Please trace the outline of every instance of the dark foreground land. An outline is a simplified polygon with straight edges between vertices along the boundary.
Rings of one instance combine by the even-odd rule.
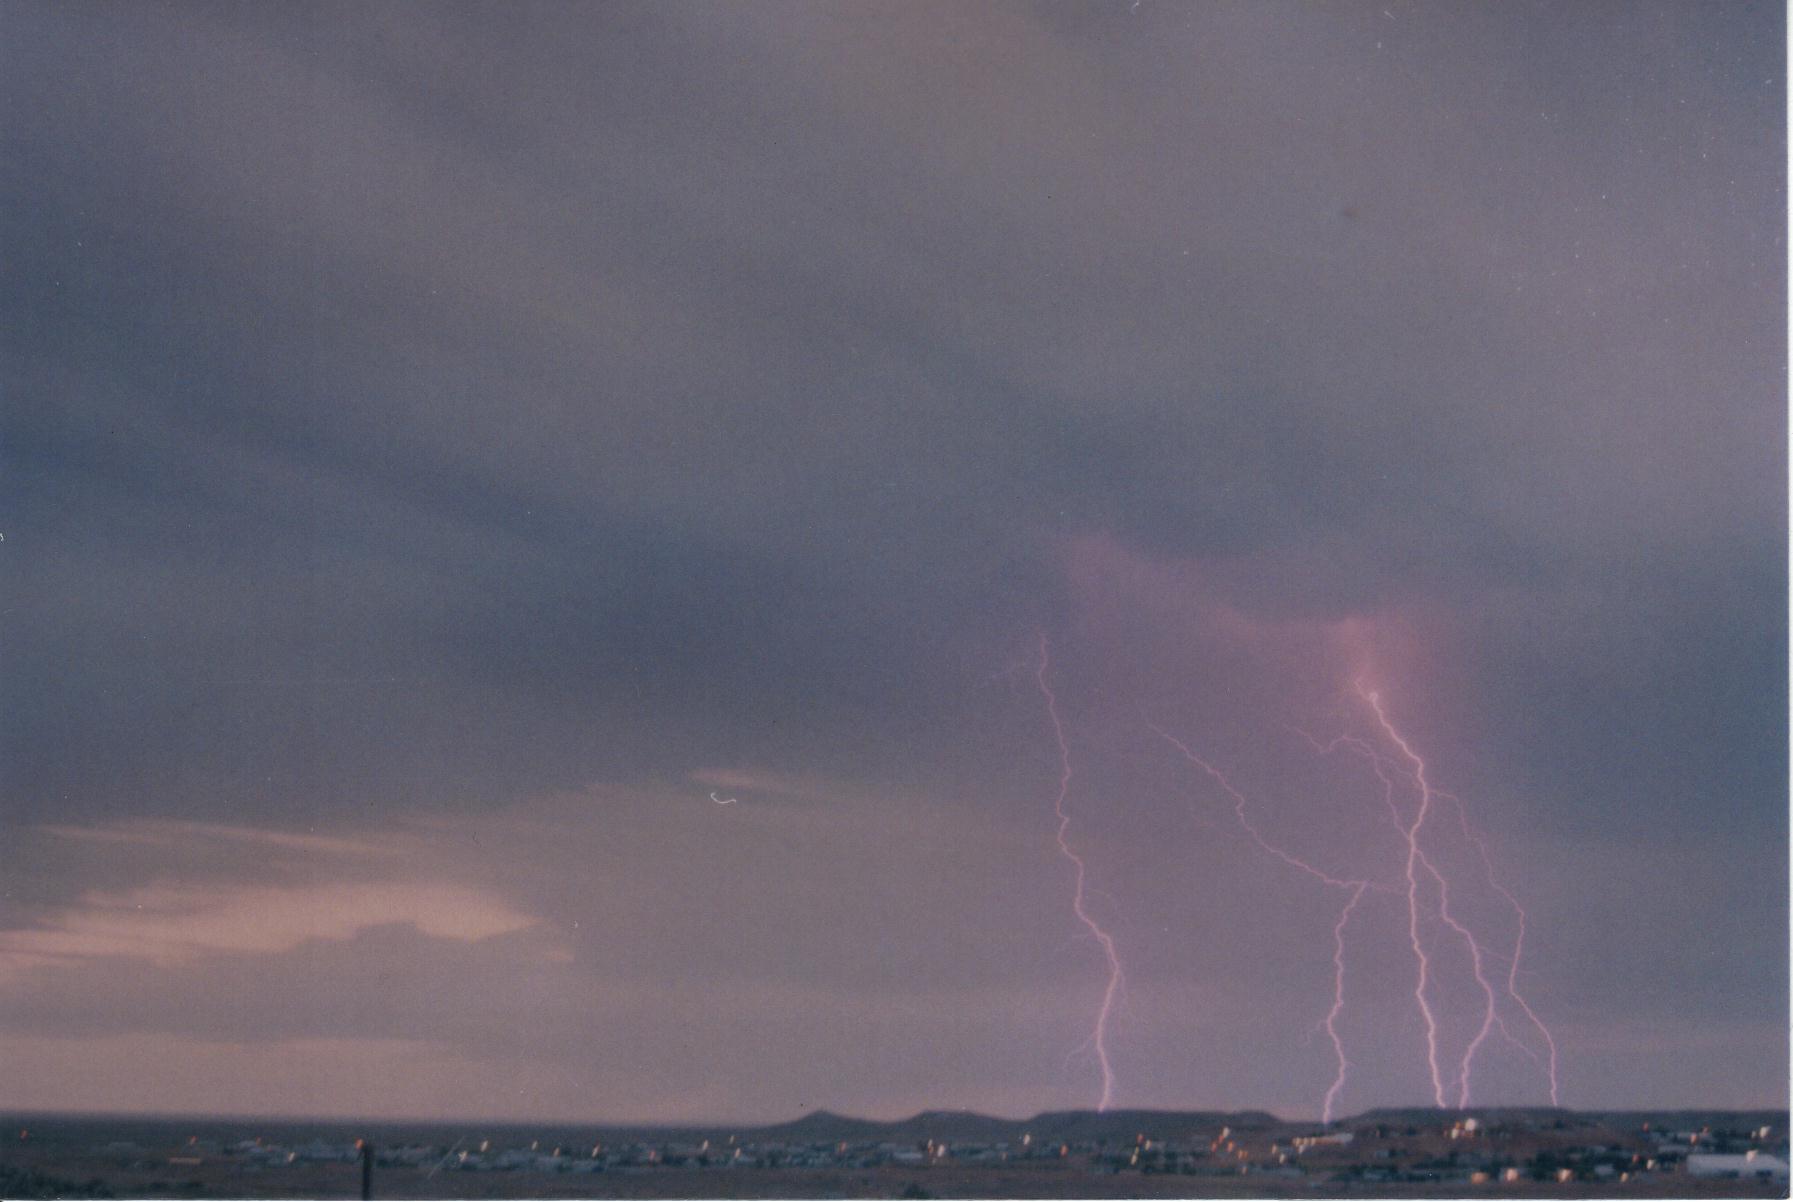
[[[365,1154],[377,1198],[1462,1198],[1787,1198],[1787,1113],[1779,1112],[1580,1113],[1557,1110],[1371,1111],[1323,1129],[1259,1113],[1077,1112],[1006,1121],[973,1114],[929,1112],[898,1123],[872,1123],[824,1114],[763,1128],[649,1128],[409,1124],[24,1116],[13,1119],[0,1150],[0,1198],[359,1198]]]

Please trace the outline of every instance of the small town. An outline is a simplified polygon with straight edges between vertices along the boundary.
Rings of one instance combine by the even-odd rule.
[[[1399,1192],[1403,1187],[1448,1187],[1465,1191],[1656,1193],[1669,1184],[1710,1196],[1788,1186],[1787,1123],[1753,1123],[1758,1114],[1686,1127],[1645,1117],[1593,1116],[1560,1111],[1471,1114],[1447,1112],[1374,1112],[1321,1129],[1250,1114],[1209,1126],[1199,1116],[1141,1113],[1132,1135],[1118,1134],[1113,1115],[1041,1115],[1032,1124],[967,1115],[922,1115],[902,1123],[871,1124],[819,1114],[779,1127],[735,1132],[637,1131],[627,1137],[573,1142],[562,1128],[552,1140],[507,1127],[504,1134],[452,1139],[294,1137],[275,1129],[234,1139],[216,1130],[169,1139],[76,1137],[77,1133],[24,1129],[0,1167],[5,1196],[217,1196],[282,1194],[340,1176],[404,1196],[663,1195],[668,1184],[701,1194],[761,1193],[742,1179],[755,1174],[787,1182],[859,1173],[858,1186],[886,1184],[898,1197],[976,1195],[977,1182],[996,1184],[996,1173],[1036,1177],[1055,1191],[1089,1194],[1162,1193],[1146,1179],[1174,1178],[1181,1193]],[[981,1137],[953,1134],[953,1128],[986,1130]],[[861,1129],[828,1139],[830,1127]],[[931,1127],[940,1135],[908,1138]]]

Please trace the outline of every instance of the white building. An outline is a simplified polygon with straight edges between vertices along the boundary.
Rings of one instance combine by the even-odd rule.
[[[1354,1132],[1344,1131],[1321,1134],[1298,1136],[1292,1140],[1292,1146],[1297,1153],[1317,1148],[1349,1146],[1355,1139]]]
[[[1693,1153],[1686,1157],[1685,1168],[1691,1176],[1727,1178],[1764,1178],[1782,1181],[1789,1180],[1789,1164],[1778,1157],[1752,1150],[1742,1154]]]

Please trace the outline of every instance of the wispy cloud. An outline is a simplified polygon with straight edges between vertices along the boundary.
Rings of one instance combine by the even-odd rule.
[[[536,920],[483,891],[456,885],[393,881],[346,885],[332,883],[298,887],[156,885],[117,893],[91,892],[32,928],[0,932],[0,964],[22,966],[57,961],[118,957],[170,964],[217,952],[280,952],[310,940],[345,940],[370,927],[405,923],[436,937],[473,941],[526,928]]]
[[[297,851],[349,856],[375,856],[387,851],[367,841],[267,828],[256,828],[213,823],[166,820],[129,820],[88,826],[43,824],[36,829],[56,837],[81,842],[167,846],[211,841],[255,845]]]
[[[529,927],[538,921],[489,890],[463,883],[446,883],[428,862],[418,863],[417,846],[398,833],[383,841],[321,833],[189,821],[133,820],[89,825],[51,824],[36,828],[46,836],[97,852],[106,847],[134,848],[142,884],[90,889],[0,933],[0,966],[11,970],[113,957],[171,965],[214,953],[278,953],[310,940],[346,940],[371,927],[405,923],[432,937],[472,941]],[[270,855],[280,858],[280,878],[270,877]]]

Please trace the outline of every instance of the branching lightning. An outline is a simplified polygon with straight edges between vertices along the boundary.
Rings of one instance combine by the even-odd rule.
[[[1510,889],[1497,878],[1488,842],[1472,823],[1464,800],[1434,785],[1431,766],[1395,721],[1381,693],[1358,681],[1354,689],[1363,706],[1360,732],[1339,734],[1326,742],[1291,726],[1323,758],[1344,750],[1367,767],[1381,787],[1382,806],[1368,802],[1397,839],[1380,853],[1379,868],[1352,867],[1352,843],[1331,842],[1316,860],[1280,841],[1266,816],[1219,766],[1194,750],[1191,742],[1148,720],[1146,724],[1224,797],[1235,825],[1265,856],[1335,892],[1340,902],[1332,926],[1330,1002],[1314,1025],[1330,1042],[1335,1071],[1320,1101],[1321,1122],[1331,1124],[1365,1052],[1347,1048],[1363,1020],[1346,1029],[1347,983],[1365,979],[1348,963],[1368,939],[1389,938],[1398,958],[1412,957],[1411,995],[1423,1041],[1423,1069],[1434,1106],[1465,1109],[1475,1104],[1478,1070],[1485,1075],[1503,1040],[1546,1075],[1550,1104],[1560,1105],[1558,1048],[1554,1036],[1519,987],[1530,917]],[[1092,1049],[1101,1071],[1100,1111],[1109,1109],[1115,1092],[1107,1028],[1126,984],[1115,940],[1090,911],[1091,886],[1086,862],[1072,844],[1069,803],[1074,775],[1069,741],[1052,682],[1050,644],[1042,631],[1034,673],[1058,753],[1060,771],[1054,804],[1058,848],[1073,870],[1072,911],[1102,950],[1109,972],[1090,1036],[1078,1050]],[[1480,861],[1482,881],[1468,864],[1469,847]],[[1395,936],[1394,918],[1404,904],[1403,934]],[[1513,915],[1509,953],[1503,906]],[[1399,855],[1400,867],[1386,859],[1391,850]]]
[[[1413,958],[1413,999],[1423,1027],[1426,1070],[1435,1106],[1471,1106],[1475,1068],[1491,1037],[1496,1032],[1547,1071],[1551,1104],[1559,1103],[1557,1048],[1551,1033],[1519,991],[1518,979],[1528,916],[1511,892],[1497,880],[1485,841],[1472,828],[1462,800],[1433,786],[1425,760],[1394,724],[1378,694],[1359,684],[1356,691],[1369,709],[1388,754],[1369,739],[1343,734],[1326,744],[1298,731],[1323,756],[1345,748],[1363,759],[1380,782],[1389,824],[1399,836],[1405,865],[1401,885],[1327,871],[1273,841],[1253,819],[1247,798],[1217,767],[1194,752],[1187,743],[1154,724],[1147,725],[1211,779],[1229,799],[1237,824],[1266,854],[1347,895],[1333,927],[1333,1000],[1321,1023],[1332,1044],[1337,1070],[1321,1104],[1323,1122],[1331,1122],[1352,1066],[1338,1025],[1346,1003],[1346,930],[1368,892],[1405,897],[1406,941]],[[1510,958],[1494,951],[1453,905],[1454,883],[1437,858],[1435,845],[1442,832],[1435,811],[1442,800],[1454,804],[1464,840],[1475,847],[1490,887],[1515,913],[1517,928]],[[1461,943],[1468,957],[1471,977],[1482,998],[1476,1027],[1463,1044],[1452,1069],[1447,1070],[1438,987],[1440,968],[1426,934],[1433,925]],[[1544,1040],[1545,1057],[1516,1037],[1501,1014],[1503,993]],[[1489,966],[1499,959],[1509,963],[1503,992]],[[1406,791],[1415,799],[1405,810],[1397,795]]]
[[[1106,1111],[1112,1103],[1115,1080],[1107,1043],[1108,1022],[1124,982],[1124,974],[1113,937],[1093,917],[1087,908],[1086,863],[1070,844],[1068,835],[1071,819],[1066,806],[1073,774],[1068,742],[1058,709],[1056,696],[1049,683],[1050,650],[1047,636],[1041,631],[1039,643],[1041,651],[1035,677],[1045,702],[1060,761],[1060,774],[1054,808],[1058,821],[1056,836],[1060,852],[1074,867],[1073,912],[1101,947],[1107,962],[1108,976],[1102,999],[1087,1046],[1093,1048],[1101,1073],[1101,1091],[1097,1112]]]
[[[1517,914],[1518,932],[1507,978],[1507,993],[1542,1035],[1549,1050],[1548,1075],[1552,1105],[1559,1104],[1556,1046],[1552,1035],[1517,989],[1517,978],[1525,931],[1525,912],[1511,893],[1496,880],[1485,843],[1472,831],[1462,799],[1435,789],[1428,778],[1426,762],[1393,723],[1376,691],[1366,690],[1360,681],[1355,688],[1373,712],[1380,731],[1399,751],[1420,798],[1414,824],[1407,829],[1410,878],[1417,862],[1436,883],[1439,917],[1445,925],[1462,938],[1470,954],[1474,978],[1486,1001],[1480,1027],[1465,1047],[1458,1069],[1457,1106],[1468,1107],[1472,1100],[1472,1071],[1475,1057],[1493,1030],[1499,1028],[1508,1040],[1521,1046],[1499,1017],[1497,995],[1484,967],[1490,954],[1472,931],[1451,914],[1447,879],[1419,847],[1420,828],[1430,811],[1434,798],[1448,798],[1456,805],[1462,832],[1481,857],[1489,885],[1504,898]],[[1428,1011],[1428,1049],[1434,1071],[1434,1084],[1440,1107],[1444,1105],[1444,1086],[1436,1070],[1436,1028]],[[1416,994],[1424,1007],[1425,957],[1415,934],[1415,949],[1423,964]],[[1372,762],[1385,781],[1381,757],[1371,751]],[[1417,925],[1417,891],[1411,915]]]
[[[1342,888],[1353,888],[1370,883],[1362,880],[1337,878],[1267,840],[1246,814],[1246,810],[1249,803],[1243,794],[1235,788],[1222,772],[1190,749],[1186,743],[1153,724],[1148,724],[1153,731],[1176,747],[1187,760],[1209,775],[1232,800],[1235,813],[1240,824],[1257,844],[1269,854],[1331,886]]]
[[[1247,815],[1247,799],[1220,770],[1191,750],[1186,743],[1153,724],[1148,724],[1153,731],[1172,744],[1190,762],[1211,777],[1231,799],[1238,822],[1251,838],[1266,852],[1331,887],[1350,891],[1334,927],[1334,997],[1323,1023],[1334,1048],[1337,1066],[1334,1080],[1324,1096],[1322,1107],[1322,1122],[1331,1123],[1335,1103],[1344,1086],[1350,1066],[1336,1023],[1344,1007],[1344,931],[1351,915],[1367,889],[1385,890],[1389,887],[1364,879],[1344,879],[1335,877],[1269,841]]]
[[[1527,913],[1516,898],[1496,877],[1486,844],[1469,823],[1466,807],[1460,798],[1441,791],[1438,795],[1451,801],[1456,807],[1464,836],[1476,849],[1483,864],[1489,886],[1502,896],[1515,913],[1517,928],[1506,982],[1507,994],[1520,1009],[1544,1040],[1547,1050],[1547,1070],[1551,1105],[1559,1105],[1558,1050],[1552,1034],[1517,988],[1527,924]],[[1503,1035],[1530,1054],[1530,1049],[1513,1037],[1502,1024]]]
[[[1385,797],[1396,825],[1401,831],[1406,843],[1405,871],[1408,884],[1408,935],[1417,966],[1414,996],[1424,1022],[1427,1062],[1436,1106],[1446,1107],[1446,1086],[1440,1066],[1438,1019],[1430,1003],[1427,991],[1432,968],[1420,932],[1419,866],[1423,864],[1430,867],[1420,848],[1420,833],[1429,812],[1430,788],[1425,779],[1423,762],[1402,743],[1402,748],[1412,762],[1420,794],[1419,804],[1411,825],[1403,824],[1393,798],[1393,782],[1383,771],[1381,758],[1372,754],[1372,764],[1385,786]],[[1388,729],[1376,694],[1364,691],[1359,685],[1359,692],[1376,712],[1379,721]]]
[[[1526,914],[1516,897],[1497,880],[1485,841],[1472,829],[1463,799],[1430,785],[1424,773],[1424,763],[1392,725],[1377,694],[1358,687],[1358,693],[1370,707],[1380,728],[1402,753],[1409,766],[1404,771],[1365,740],[1342,735],[1325,744],[1299,731],[1321,755],[1345,748],[1364,758],[1381,783],[1392,826],[1401,833],[1410,853],[1410,867],[1417,866],[1433,881],[1439,902],[1434,912],[1440,921],[1461,938],[1471,958],[1473,976],[1485,1002],[1481,1026],[1465,1048],[1457,1076],[1457,1106],[1466,1108],[1471,1102],[1470,1083],[1475,1056],[1494,1030],[1533,1060],[1539,1060],[1533,1049],[1515,1036],[1500,1015],[1496,991],[1486,972],[1487,959],[1509,959],[1506,992],[1544,1039],[1549,1057],[1546,1066],[1552,1105],[1559,1104],[1556,1049],[1552,1035],[1517,989],[1517,979],[1525,932]],[[1395,799],[1396,784],[1390,772],[1410,779],[1420,794],[1421,816],[1427,813],[1430,798],[1449,800],[1456,808],[1462,834],[1481,859],[1488,885],[1514,910],[1519,925],[1511,958],[1490,951],[1450,910],[1447,877],[1425,853],[1418,840],[1419,815],[1410,827],[1404,822]],[[1424,992],[1431,968],[1418,934],[1420,915],[1426,911],[1414,886],[1409,893],[1409,926],[1419,978],[1415,994],[1425,1021],[1435,1097],[1441,1107],[1449,1085],[1436,1069],[1437,1020]]]

